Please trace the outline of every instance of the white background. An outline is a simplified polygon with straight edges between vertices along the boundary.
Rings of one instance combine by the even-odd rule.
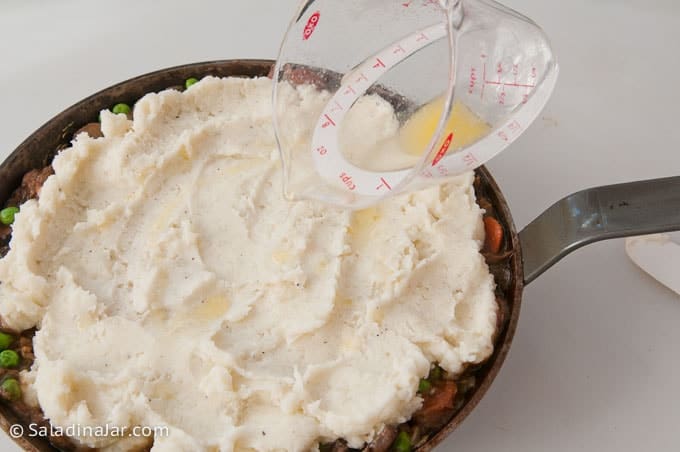
[[[516,340],[504,368],[481,405],[438,450],[469,452],[514,451],[532,452],[613,451],[680,451],[680,298],[639,272],[625,257],[622,240],[593,245],[570,256],[527,288]],[[518,227],[524,226],[550,204],[568,193],[590,186],[680,174],[680,127],[676,124],[680,99],[680,4],[675,0],[506,0],[508,4],[536,20],[551,36],[562,67],[557,91],[541,118],[515,145],[489,165],[509,200]],[[4,157],[34,130],[59,111],[91,93],[135,75],[174,65],[217,58],[274,58],[281,37],[297,0],[181,1],[120,0],[106,3],[89,0],[0,0],[0,157]],[[8,439],[1,437],[0,451],[17,450]]]

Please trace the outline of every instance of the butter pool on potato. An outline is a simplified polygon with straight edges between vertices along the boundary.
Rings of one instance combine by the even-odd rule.
[[[34,367],[22,376],[28,400],[40,405],[53,425],[169,426],[170,435],[155,439],[153,451],[310,450],[321,440],[344,438],[355,448],[370,440],[384,425],[405,422],[421,403],[416,389],[434,361],[453,374],[490,356],[496,319],[493,279],[479,251],[483,238],[482,212],[475,202],[471,172],[445,185],[390,199],[371,209],[355,213],[311,202],[287,202],[281,197],[281,172],[271,120],[270,79],[207,78],[183,93],[171,90],[146,96],[136,104],[133,122],[120,115],[102,114],[104,138],[93,139],[82,134],[54,160],[55,173],[42,188],[40,200],[26,202],[16,219],[10,253],[0,261],[0,314],[9,327],[22,330],[36,326]],[[308,86],[286,87],[286,121],[298,137],[300,152],[306,152],[311,130],[305,129],[320,112],[329,96]],[[395,113],[384,101],[367,103],[366,113],[386,126],[365,131],[369,134],[397,133]],[[82,444],[118,451],[133,446],[120,438],[80,437]]]

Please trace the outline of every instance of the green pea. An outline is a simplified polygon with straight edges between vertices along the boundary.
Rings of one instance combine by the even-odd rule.
[[[191,77],[192,78],[188,78],[185,82],[185,86],[187,89],[199,81],[197,78]]]
[[[401,431],[397,437],[393,445],[394,452],[411,452],[412,446],[409,434],[407,432]]]
[[[428,393],[431,389],[431,383],[426,379],[421,379],[419,384],[418,391],[420,393],[424,394]]]
[[[6,350],[12,343],[15,339],[13,336],[3,332],[0,332],[0,350]]]
[[[13,350],[5,350],[0,353],[0,367],[5,368],[12,368],[17,366],[20,362],[20,358],[18,354]]]
[[[112,112],[115,114],[129,114],[131,111],[131,107],[128,105],[124,103],[118,103],[112,108]]]
[[[435,365],[430,372],[429,380],[438,380],[442,378],[442,369],[437,365]]]
[[[5,225],[10,225],[14,223],[16,213],[20,212],[18,207],[7,207],[7,208],[0,210],[0,221]]]
[[[6,397],[11,400],[18,400],[21,396],[22,391],[19,383],[16,379],[12,378],[7,378],[9,379],[4,380],[0,388],[5,396]]]

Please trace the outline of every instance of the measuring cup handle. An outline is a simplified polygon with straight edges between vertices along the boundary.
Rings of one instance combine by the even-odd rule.
[[[586,245],[602,240],[680,230],[680,176],[599,187],[581,191],[568,196],[557,202],[540,215],[523,229],[519,234],[522,249],[525,284],[528,284],[569,253]]]

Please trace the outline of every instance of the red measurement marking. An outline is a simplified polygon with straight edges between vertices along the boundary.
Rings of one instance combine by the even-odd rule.
[[[463,161],[468,168],[472,167],[478,164],[479,163],[477,159],[474,154],[470,152],[463,157]]]
[[[405,52],[404,48],[400,45],[399,45],[393,50],[393,54],[401,53],[405,53]]]
[[[342,111],[344,109],[342,105],[337,101],[336,102],[335,100],[334,105],[331,109],[331,113],[332,112]]]
[[[516,120],[512,122],[507,126],[507,129],[516,134],[520,132],[521,132],[522,128],[521,124]]]
[[[383,67],[384,69],[385,65],[384,62],[379,58],[376,59],[376,64],[373,65],[373,68],[378,68]]]
[[[422,172],[422,176],[428,178],[432,178],[433,176],[432,172],[429,170],[425,170]]]
[[[506,94],[504,91],[500,93],[499,92],[498,103],[501,105],[505,105],[506,95]]]
[[[357,186],[353,183],[352,178],[351,176],[344,172],[341,172],[339,176],[340,179],[349,190],[355,190]]]
[[[346,95],[352,94],[356,94],[356,90],[350,85],[349,84],[346,90],[345,90],[343,94]]]
[[[486,84],[491,85],[501,85],[505,87],[512,87],[529,88],[533,88],[536,86],[533,84],[529,84],[511,83],[507,83],[499,81],[485,81]]]
[[[317,11],[310,17],[303,31],[303,40],[308,40],[312,35],[319,22],[320,18],[320,11]]]
[[[376,187],[376,191],[378,191],[382,189],[384,187],[391,191],[392,189],[392,188],[388,182],[383,178],[381,176],[380,180],[381,184]]]
[[[453,139],[453,132],[451,132],[447,137],[434,158],[432,164],[433,167],[437,165],[442,159],[446,154],[448,151]]]
[[[484,93],[486,85],[486,81],[487,67],[486,60],[483,65],[483,75],[482,79],[484,82],[482,85],[480,96],[481,100],[485,99],[484,98]],[[482,54],[482,58],[485,59],[487,55]]]
[[[515,120],[505,126],[502,130],[498,132],[497,136],[506,142],[509,142],[512,137],[516,137],[523,131],[523,126],[516,120]]]
[[[320,146],[316,148],[316,152],[320,155],[323,156],[327,154],[327,148],[324,146]]]
[[[423,40],[428,40],[429,42],[429,37],[424,33],[422,33],[417,37],[416,42],[419,42]]]
[[[537,78],[537,68],[533,67],[531,71],[531,78]]]
[[[350,190],[354,190],[358,187],[352,181],[352,176],[344,172],[342,172],[339,177],[343,184],[345,184],[345,187],[349,188]]]
[[[336,124],[328,114],[324,114],[324,116],[326,119],[328,121],[322,124],[322,128],[326,128],[332,125],[332,126],[336,126]]]
[[[529,94],[525,94],[523,97],[522,104],[526,104],[528,102],[529,98]]]
[[[476,85],[477,79],[477,72],[476,68],[472,67],[470,72],[470,76],[468,88],[468,92],[469,94],[473,94],[474,89]]]
[[[403,7],[408,8],[411,4],[413,0],[410,0],[410,1],[403,3],[402,4]]]
[[[359,78],[357,78],[356,83],[358,83],[362,81],[368,81],[368,79],[364,73],[362,72]]]
[[[498,63],[497,66],[497,72],[498,74],[502,74],[503,72],[503,68],[501,63]]]

